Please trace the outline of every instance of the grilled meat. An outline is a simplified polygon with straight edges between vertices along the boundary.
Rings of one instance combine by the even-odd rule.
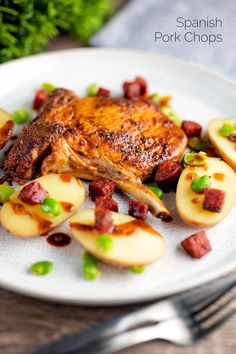
[[[165,160],[178,160],[182,155],[187,143],[187,139],[183,131],[179,128],[163,114],[159,110],[155,105],[143,100],[132,100],[120,98],[105,98],[101,97],[79,98],[73,93],[64,89],[57,89],[50,94],[42,107],[38,118],[25,128],[19,136],[7,157],[4,169],[7,176],[12,178],[19,183],[23,183],[33,178],[39,174],[45,174],[50,172],[63,173],[69,173],[81,178],[94,179],[101,177],[107,177],[115,181],[120,189],[130,194],[137,199],[149,205],[149,210],[155,215],[161,216],[170,214],[164,205],[155,194],[141,183],[150,176],[159,163]]]

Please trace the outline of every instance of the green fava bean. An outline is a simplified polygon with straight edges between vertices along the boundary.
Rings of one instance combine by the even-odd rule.
[[[50,214],[54,216],[59,216],[62,212],[62,208],[60,204],[56,199],[52,198],[46,198],[42,204],[41,203],[41,208],[45,213]]]
[[[202,152],[197,153],[193,152],[188,152],[190,153],[185,154],[184,159],[184,163],[187,165],[194,166],[198,166],[205,165],[207,157],[206,153]]]
[[[5,184],[1,184],[3,185],[0,185],[0,203],[5,203],[11,196],[15,191],[16,190],[12,187]]]
[[[97,95],[99,88],[99,86],[95,83],[93,84],[91,84],[87,89],[87,96],[89,97],[93,97]]]
[[[152,186],[147,187],[155,194],[157,195],[160,200],[162,200],[164,197],[164,192],[158,187]]]
[[[199,193],[204,192],[202,191],[206,188],[210,188],[211,186],[211,181],[209,177],[210,176],[204,175],[199,178],[199,179],[192,181],[191,186],[191,188],[194,192]]]
[[[42,276],[47,274],[51,271],[53,267],[53,263],[49,261],[39,261],[41,262],[37,262],[31,265],[30,269],[29,267],[29,272],[36,275]]]
[[[233,124],[227,123],[229,124],[223,124],[223,125],[220,130],[220,132],[219,130],[220,135],[227,137],[231,135],[235,129],[235,126]]]

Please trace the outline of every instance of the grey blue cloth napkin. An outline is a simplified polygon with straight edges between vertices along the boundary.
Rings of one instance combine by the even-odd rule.
[[[123,48],[134,48],[147,50],[179,57],[203,65],[236,80],[236,0],[130,0],[105,26],[104,28],[91,39],[91,45],[96,46]],[[192,26],[185,29],[181,27],[184,20],[195,20],[194,23],[186,22]],[[160,32],[165,36],[155,41],[155,32]],[[172,35],[172,41],[166,36],[176,33],[176,39]],[[207,24],[207,18],[213,22]],[[195,21],[196,21],[204,20],[200,24]],[[212,42],[209,44],[209,35]],[[161,35],[158,33],[157,38]],[[209,27],[213,25],[216,27]]]

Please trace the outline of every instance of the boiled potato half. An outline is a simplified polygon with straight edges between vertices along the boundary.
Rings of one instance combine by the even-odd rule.
[[[0,109],[0,150],[4,147],[10,138],[12,134],[14,126],[14,125],[13,121],[11,117],[7,112],[2,109]]]
[[[225,161],[236,171],[236,143],[231,141],[226,137],[222,136],[219,132],[223,125],[232,123],[232,121],[228,119],[215,119],[209,122],[208,133],[209,139],[213,145]]]
[[[48,174],[35,180],[47,191],[50,197],[55,199],[62,204],[62,213],[58,216],[53,216],[46,213],[41,209],[40,205],[31,205],[21,202],[18,197],[19,192],[23,187],[16,191],[2,207],[0,217],[2,226],[14,235],[22,237],[27,237],[36,236],[45,233],[62,223],[77,211],[84,201],[85,197],[85,193],[84,188],[81,182],[72,176],[68,176],[56,174]]]
[[[70,224],[75,240],[79,242],[87,251],[102,261],[109,264],[116,265],[120,267],[128,268],[136,266],[143,266],[155,262],[164,254],[165,248],[164,240],[160,234],[150,226],[128,215],[112,212],[112,216],[115,226],[130,223],[129,225],[134,225],[130,234],[112,233],[108,234],[112,241],[112,246],[110,250],[106,252],[99,247],[99,238],[102,236],[94,229],[95,217],[94,209],[87,209],[79,212],[70,219]],[[87,231],[86,226],[90,226]]]
[[[203,228],[210,227],[221,221],[229,212],[234,205],[236,200],[236,175],[232,168],[223,161],[217,158],[212,158],[208,157],[206,161],[206,165],[195,167],[189,166],[184,169],[181,175],[177,186],[176,199],[177,210],[180,216],[185,223],[194,227]],[[211,180],[211,188],[219,189],[225,191],[225,201],[221,212],[219,213],[209,211],[202,208],[204,198],[204,194],[194,192],[191,188],[191,181],[204,175],[208,175]]]

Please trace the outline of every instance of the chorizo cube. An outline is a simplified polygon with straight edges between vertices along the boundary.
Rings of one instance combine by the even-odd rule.
[[[124,97],[130,99],[137,98],[141,96],[141,89],[140,85],[136,82],[126,82],[123,84],[124,96]]]
[[[217,152],[214,147],[207,147],[201,150],[204,152],[205,152],[208,157],[219,157],[218,153]]]
[[[104,233],[108,233],[113,231],[114,225],[112,217],[112,214],[110,210],[98,205],[95,209],[95,227],[96,231],[102,234]]]
[[[110,97],[110,90],[100,87],[99,88],[97,94],[98,97]]]
[[[89,188],[89,195],[94,202],[95,200],[95,198],[101,196],[109,196],[111,197],[114,192],[116,187],[116,183],[111,180],[107,178],[101,178],[90,183]]]
[[[101,197],[96,197],[95,202],[97,207],[98,206],[103,206],[105,208],[115,212],[118,212],[118,203],[112,198],[108,196],[99,196]]]
[[[148,210],[148,205],[144,203],[137,201],[129,201],[129,205],[128,214],[136,218],[144,221],[146,218]]]
[[[205,255],[211,251],[211,246],[206,234],[204,230],[194,234],[190,236],[181,242],[181,244],[184,249],[188,254],[194,258],[200,259],[201,258]]]
[[[35,205],[43,203],[44,200],[48,194],[48,192],[37,182],[32,182],[27,185],[23,187],[19,194],[19,199],[23,202],[30,205]]]
[[[219,189],[209,188],[205,188],[204,191],[205,199],[204,197],[203,208],[204,210],[208,210],[208,211],[220,213],[222,210],[224,204],[225,198],[225,191]]]
[[[138,76],[135,78],[135,82],[139,84],[140,88],[140,92],[142,96],[147,94],[148,89],[146,80],[141,77],[142,76]]]
[[[46,90],[42,89],[40,89],[36,94],[34,98],[33,105],[33,109],[38,110],[40,109],[42,105],[45,101],[47,99],[48,93]]]
[[[177,162],[173,161],[164,161],[158,165],[155,175],[155,180],[158,185],[159,186],[165,189],[167,189],[173,185],[178,179],[182,171],[180,166]]]
[[[129,81],[124,82],[123,87],[124,93],[124,97],[129,99],[138,98],[147,94],[148,89],[147,87],[147,83],[142,77],[138,76],[137,76],[134,81],[128,82]]]
[[[182,128],[187,136],[188,138],[193,137],[200,137],[202,128],[201,125],[195,122],[191,121],[183,121],[182,124]]]

